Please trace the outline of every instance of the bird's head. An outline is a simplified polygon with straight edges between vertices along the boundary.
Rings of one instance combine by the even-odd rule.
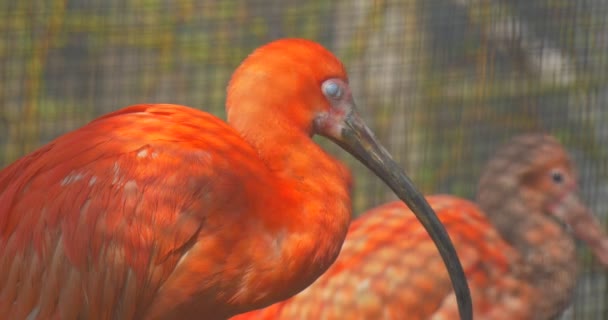
[[[255,50],[235,71],[228,87],[227,112],[229,121],[248,135],[247,127],[257,125],[250,119],[255,119],[265,125],[270,121],[281,126],[286,126],[291,130],[296,129],[310,134],[323,134],[323,130],[331,130],[330,118],[335,120],[333,127],[338,126],[339,119],[355,109],[346,72],[342,63],[333,54],[317,43],[302,39],[283,39],[270,43]]]
[[[480,194],[491,192],[492,188],[482,188],[483,180],[493,179],[503,187],[506,192],[497,196],[507,199],[510,192],[522,201],[521,206],[525,207],[527,214],[536,214],[547,215],[561,224],[568,227],[576,237],[584,241],[593,251],[595,255],[602,264],[608,266],[608,237],[591,211],[580,198],[577,171],[567,152],[559,142],[551,136],[542,134],[529,134],[518,136],[501,148],[490,163],[492,173],[485,175],[480,186]]]
[[[343,64],[333,54],[317,43],[302,39],[281,39],[260,47],[245,59],[235,72],[228,87],[227,108],[228,121],[248,140],[262,140],[263,131],[274,131],[275,136],[297,132],[311,136],[317,134],[328,138],[357,158],[377,175],[411,208],[434,241],[443,257],[453,282],[461,309],[463,319],[470,319],[471,303],[465,276],[452,244],[445,230],[426,200],[378,141],[362,120],[357,113],[354,101]]]

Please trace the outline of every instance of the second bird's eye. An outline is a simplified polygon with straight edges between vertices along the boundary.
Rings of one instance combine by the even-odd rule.
[[[328,97],[335,99],[339,99],[340,98],[342,94],[342,90],[340,86],[340,85],[335,82],[331,81],[327,81],[323,83],[322,88],[323,93]]]
[[[558,184],[563,182],[564,178],[561,172],[556,170],[551,172],[551,175],[553,182],[558,183]]]

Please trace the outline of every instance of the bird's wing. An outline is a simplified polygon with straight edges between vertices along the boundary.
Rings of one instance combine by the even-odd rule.
[[[141,316],[153,301],[158,302],[158,291],[203,232],[212,233],[221,221],[236,221],[239,217],[219,217],[226,214],[238,215],[247,204],[247,188],[253,188],[253,182],[264,183],[264,176],[257,173],[266,170],[253,149],[240,138],[233,129],[218,119],[201,111],[175,105],[137,105],[111,113],[57,139],[0,171],[0,305],[0,314],[11,319],[50,318],[126,319]],[[198,266],[203,282],[205,273],[213,275],[213,258],[209,258],[206,266]]]
[[[458,311],[456,301],[447,272],[435,246],[408,208],[399,201],[371,209],[352,223],[341,253],[334,265],[312,285],[291,299],[260,311],[256,311],[233,318],[234,320],[277,319],[458,319]],[[531,293],[530,288],[523,284],[512,274],[511,262],[518,257],[510,246],[503,242],[497,233],[475,205],[468,201],[449,196],[440,195],[428,197],[429,202],[448,231],[454,243],[467,276],[472,293],[476,319],[516,319],[529,318],[530,307],[525,304]]]

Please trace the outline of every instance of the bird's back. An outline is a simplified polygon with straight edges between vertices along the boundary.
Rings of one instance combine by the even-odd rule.
[[[230,229],[237,221],[246,222],[249,216],[242,214],[260,202],[246,196],[264,183],[266,168],[251,147],[240,138],[232,128],[213,116],[197,110],[173,105],[136,105],[104,116],[79,129],[65,135],[0,171],[0,310],[0,314],[10,319],[41,318],[129,319],[142,317],[150,306],[176,308],[198,289],[204,297],[204,288],[219,288],[213,277],[208,277],[203,285],[195,275],[183,284],[186,273],[211,274],[231,256],[218,252],[224,249],[215,234],[231,235],[219,229]],[[192,265],[195,249],[202,236],[207,238],[198,251],[208,256],[204,263]],[[221,294],[209,292],[208,304],[221,311]],[[233,232],[236,238],[241,230],[235,227]],[[226,293],[235,288],[225,287]]]
[[[265,309],[233,318],[234,320],[259,319],[458,319],[456,300],[443,264],[432,242],[408,208],[400,202],[393,202],[372,209],[353,221],[340,255],[335,264],[311,286],[293,298]],[[529,286],[519,280],[519,270],[514,270],[512,264],[519,257],[513,249],[505,243],[476,205],[470,201],[446,195],[436,195],[427,199],[450,234],[466,272],[474,303],[474,314],[476,319],[528,319],[532,311],[526,303],[535,294]]]

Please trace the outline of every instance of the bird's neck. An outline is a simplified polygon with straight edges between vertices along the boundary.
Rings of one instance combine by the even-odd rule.
[[[512,192],[509,196],[494,204],[480,203],[481,207],[487,214],[502,236],[509,243],[521,254],[521,265],[516,266],[520,276],[537,290],[539,297],[536,303],[535,312],[540,318],[549,318],[565,308],[575,285],[576,277],[576,259],[575,244],[572,238],[561,224],[542,212],[536,212],[524,206],[525,200],[523,195]]]
[[[329,267],[337,257],[345,237],[351,217],[351,178],[349,170],[342,164],[328,154],[304,132],[296,131],[276,122],[270,123],[258,122],[240,134],[256,149],[260,157],[280,182],[279,192],[285,193],[285,199],[291,199],[282,209],[268,210],[267,223],[279,227],[269,229],[276,233],[271,236],[282,242],[278,247],[283,251],[278,255],[268,255],[268,263],[272,266],[266,269],[274,274],[268,276],[278,278],[275,283],[286,283],[284,294],[292,295],[303,289],[311,283]]]

